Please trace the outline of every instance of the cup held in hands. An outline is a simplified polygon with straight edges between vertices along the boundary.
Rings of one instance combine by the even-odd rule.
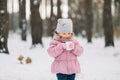
[[[66,50],[70,50],[74,49],[74,44],[70,41],[68,41],[64,44],[66,44]]]

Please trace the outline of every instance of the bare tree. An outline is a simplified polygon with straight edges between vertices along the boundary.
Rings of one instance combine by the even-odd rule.
[[[53,10],[54,5],[53,0],[50,0],[51,7],[50,18],[48,18],[46,19],[48,27],[47,28],[47,32],[48,36],[53,36],[53,33],[55,29],[56,24],[57,20],[56,22],[57,16],[54,15]]]
[[[69,9],[68,14],[70,19],[71,18],[73,22],[73,24],[74,28],[73,26],[75,35],[79,35],[80,32],[82,36],[86,36],[84,35],[86,34],[81,31],[85,30],[85,22],[84,15],[85,17],[84,11],[85,13],[84,5],[85,7],[85,1],[83,0],[69,0],[68,3]]]
[[[86,19],[85,17],[86,23],[86,30],[87,38],[88,42],[92,42],[92,32],[93,22],[93,18],[92,5],[92,0],[85,0],[86,5],[85,8],[86,6],[85,11],[85,15]]]
[[[104,4],[103,17],[103,24],[104,30],[105,40],[105,44],[106,48],[108,46],[114,46],[113,32],[113,26],[112,21],[111,8],[111,1],[113,0],[104,0]]]
[[[120,0],[114,0],[115,6],[115,26],[120,26]]]
[[[94,9],[93,7],[94,11],[94,14],[93,12],[94,16],[94,22],[93,20],[94,24],[94,29],[93,27],[94,30],[95,35],[96,33],[96,37],[103,36],[103,32],[102,21],[103,20],[101,16],[102,15],[101,11],[103,10],[103,2],[100,0],[96,0],[96,2],[94,2]]]
[[[7,42],[8,38],[8,29],[9,31],[8,24],[8,19],[7,6],[7,0],[0,0],[0,54],[2,52],[8,54],[9,54],[7,43],[8,41]]]
[[[26,40],[26,32],[27,28],[26,15],[26,6],[25,8],[26,4],[26,0],[19,0],[20,12],[19,20],[20,22],[20,27],[22,32],[21,36],[22,40]]]
[[[9,15],[9,28],[10,30],[15,32],[15,28],[14,21],[14,11],[13,13],[14,9],[14,0],[11,1],[12,5],[11,13]]]
[[[61,7],[61,0],[57,0],[57,14],[58,18],[62,18]]]
[[[71,8],[71,0],[69,0],[68,3],[68,17],[71,18],[72,18],[72,14],[71,16],[72,13]]]
[[[40,2],[42,0],[30,0],[30,4],[31,14],[31,26],[32,40],[32,44],[34,45],[40,43],[42,46],[42,29],[43,31],[42,24],[42,19],[41,19],[39,10]]]

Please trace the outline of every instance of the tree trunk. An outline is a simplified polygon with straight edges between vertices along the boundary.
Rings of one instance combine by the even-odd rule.
[[[88,42],[92,42],[92,32],[93,22],[93,18],[92,5],[92,0],[85,0],[86,5],[85,8],[86,6],[85,10],[86,24],[86,30],[87,38]]]
[[[118,24],[120,27],[120,3],[119,1],[118,12]]]
[[[112,21],[111,8],[111,0],[104,0],[104,4],[103,17],[103,25],[104,29],[105,41],[105,47],[110,46],[114,46],[113,33],[113,26]]]
[[[58,18],[62,18],[61,7],[60,9],[61,5],[61,0],[57,0],[57,16]]]
[[[0,54],[1,52],[4,53],[9,54],[7,43],[8,41],[7,42],[8,38],[8,29],[9,31],[8,24],[8,19],[7,6],[7,0],[0,0]]]
[[[42,20],[40,16],[39,9],[40,1],[38,0],[30,0],[31,7],[30,5],[31,11],[31,26],[32,40],[32,44],[34,45],[40,43],[42,46],[42,29],[43,31],[42,24]]]
[[[80,10],[80,5],[78,0],[69,0],[68,3],[69,9],[69,13],[68,11],[69,18],[71,18],[73,22],[73,23],[74,28],[73,26],[74,30],[75,35],[78,35],[80,32],[80,24],[79,26],[80,22],[80,17],[79,16],[81,15]],[[76,7],[77,7],[77,8],[76,9]]]
[[[71,5],[73,4],[71,4],[73,0],[69,0],[68,3],[68,17],[72,19],[72,14],[73,10],[72,12],[72,6]]]
[[[115,26],[120,26],[120,0],[114,0],[115,8]]]
[[[51,18],[47,19],[48,28],[47,29],[48,36],[53,36],[53,32],[54,32],[56,26],[57,20],[56,21],[57,17],[54,15],[53,11],[54,3],[53,5],[53,0],[49,0],[51,1],[51,8],[50,17]]]
[[[15,29],[14,17],[15,17],[14,14],[16,14],[12,11],[14,11],[14,0],[11,1],[12,5],[12,10],[10,15],[9,13],[9,28],[10,30],[15,32],[16,28]]]
[[[19,22],[20,20],[20,26],[22,33],[21,31],[21,36],[22,40],[25,40],[26,42],[26,34],[27,28],[26,15],[26,6],[25,8],[26,4],[26,0],[19,0],[20,10],[20,15],[19,20],[20,18]]]

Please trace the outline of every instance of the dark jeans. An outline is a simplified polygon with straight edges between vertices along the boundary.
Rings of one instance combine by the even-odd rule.
[[[70,75],[66,74],[58,73],[57,75],[56,73],[57,79],[58,80],[75,80],[75,75],[77,74],[68,74]]]

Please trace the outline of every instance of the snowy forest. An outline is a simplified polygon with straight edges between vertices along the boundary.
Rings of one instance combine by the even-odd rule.
[[[84,52],[83,54],[79,59],[79,60],[81,64],[81,73],[77,75],[76,80],[120,80],[120,24],[120,0],[0,0],[0,80],[49,80],[56,80],[55,75],[50,73],[50,67],[51,63],[53,60],[47,53],[47,49],[52,38],[57,24],[57,20],[60,18],[68,18],[72,19],[73,23],[74,35],[80,42],[84,48]],[[23,62],[19,62],[18,58],[21,55],[24,60],[29,57],[32,61],[29,64],[24,61]]]

